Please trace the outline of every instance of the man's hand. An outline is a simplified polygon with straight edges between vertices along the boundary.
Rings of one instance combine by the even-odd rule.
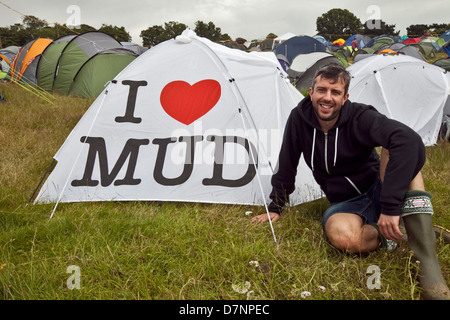
[[[269,220],[267,213],[266,213],[253,217],[251,221],[254,222],[259,223],[264,222]],[[279,220],[280,216],[279,214],[273,212],[269,212],[270,218],[272,222],[277,222],[275,221]]]
[[[399,224],[400,216],[392,216],[381,214],[379,220],[378,219],[378,224],[381,234],[387,239],[394,240],[392,241],[398,242],[402,239],[403,235],[399,228]]]

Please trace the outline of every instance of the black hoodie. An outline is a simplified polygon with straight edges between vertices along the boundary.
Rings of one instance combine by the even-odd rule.
[[[326,134],[322,131],[316,116],[309,96],[307,96],[291,112],[286,124],[276,172],[272,178],[272,191],[270,197],[272,201],[269,207],[269,212],[275,212],[280,214],[289,196],[294,190],[298,164],[301,154],[312,171],[315,179],[330,202],[339,202],[347,200],[367,191],[377,179],[379,171],[379,157],[375,148],[381,146],[389,150],[389,159],[381,192],[382,213],[388,215],[400,215],[404,197],[411,181],[421,169],[425,161],[425,148],[421,138],[417,133],[407,126],[395,120],[390,119],[377,111],[374,107],[358,103],[353,103],[349,100],[343,105],[338,120],[333,128]]]

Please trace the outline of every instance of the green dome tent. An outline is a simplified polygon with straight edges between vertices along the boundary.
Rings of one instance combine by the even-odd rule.
[[[135,59],[138,55],[132,51],[124,48],[115,48],[100,52],[95,55],[85,62],[76,74],[70,87],[69,94],[71,95],[89,98],[94,98],[102,92],[108,82],[115,78],[123,69]]]
[[[54,40],[43,52],[36,71],[37,84],[41,88],[48,91],[52,90],[54,80],[59,58],[62,52],[66,46],[76,35],[66,35]]]
[[[52,90],[62,94],[68,94],[70,89],[71,84],[76,74],[82,65],[90,58],[96,54],[103,51],[114,48],[122,48],[123,46],[114,38],[104,33],[96,31],[87,32],[73,38],[65,47],[61,53],[59,59]]]

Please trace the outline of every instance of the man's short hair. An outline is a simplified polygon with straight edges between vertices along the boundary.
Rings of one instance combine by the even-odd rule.
[[[345,67],[340,64],[334,62],[323,66],[317,70],[313,79],[312,86],[313,89],[315,84],[317,77],[322,76],[323,78],[338,81],[340,79],[344,80],[345,90],[344,94],[347,94],[349,88],[351,77],[350,73],[345,69]]]

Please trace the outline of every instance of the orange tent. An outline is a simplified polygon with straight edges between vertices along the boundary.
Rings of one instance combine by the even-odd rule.
[[[0,54],[0,59],[4,61],[11,67],[11,62],[9,62],[9,61],[4,55]]]
[[[381,51],[377,54],[391,54],[396,55],[398,54],[394,51],[390,49],[386,49]]]
[[[29,42],[23,47],[21,48],[14,61],[11,68],[11,81],[18,81],[21,79],[29,65],[34,61],[53,40],[46,38],[39,38]]]
[[[334,41],[333,44],[337,44],[342,47],[345,43],[345,40],[341,38],[339,39]]]

